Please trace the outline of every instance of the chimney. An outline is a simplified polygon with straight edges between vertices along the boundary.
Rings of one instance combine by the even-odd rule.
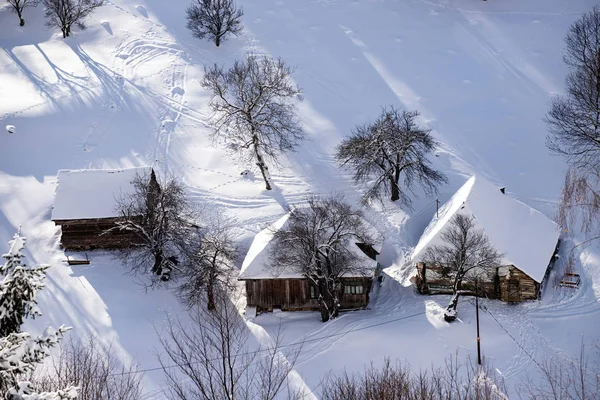
[[[504,195],[505,193],[505,187],[501,187],[500,190]]]

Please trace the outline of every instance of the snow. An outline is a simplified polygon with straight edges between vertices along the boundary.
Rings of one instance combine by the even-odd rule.
[[[20,234],[15,234],[12,239],[9,243],[9,250],[7,254],[2,255],[3,258],[12,257],[19,255],[19,254],[23,248],[25,243],[25,238],[19,235]]]
[[[272,247],[272,241],[276,232],[282,229],[285,229],[291,213],[290,211],[256,235],[245,257],[240,270],[239,279],[284,279],[303,278],[303,275],[295,270],[288,268],[273,268],[269,258]],[[374,272],[378,262],[370,258],[356,246],[350,246],[350,250],[359,259],[364,263],[366,269],[372,269]],[[381,235],[376,232],[372,236],[378,239],[373,247],[377,251],[381,250],[382,240]],[[346,273],[343,277],[357,277],[363,275],[355,275],[351,273]],[[374,228],[368,225],[370,231],[374,231]]]
[[[58,181],[51,220],[61,220],[107,218],[117,216],[117,201],[120,196],[130,195],[133,191],[131,183],[137,175],[150,177],[152,167],[137,167],[139,168],[117,169],[62,170],[58,170]]]
[[[240,270],[239,279],[265,279],[278,278],[282,279],[291,278],[302,278],[301,274],[295,271],[291,271],[283,270],[277,273],[270,267],[270,249],[275,233],[281,229],[285,229],[286,225],[291,213],[287,213],[268,227],[258,233],[255,237],[245,257]]]
[[[551,96],[562,91],[566,68],[561,59],[563,37],[569,25],[596,2],[589,0],[474,1],[470,0],[356,1],[241,0],[245,15],[243,34],[220,45],[194,39],[184,25],[188,0],[112,0],[88,18],[88,29],[63,41],[59,32],[44,26],[42,7],[28,9],[24,28],[0,1],[0,124],[17,126],[18,133],[0,135],[0,255],[20,225],[27,239],[26,254],[29,265],[50,264],[46,288],[39,293],[42,316],[26,328],[41,331],[47,326],[70,325],[75,338],[95,333],[125,360],[135,359],[145,370],[159,367],[152,351],[160,348],[154,328],[160,329],[165,313],[186,314],[171,291],[146,291],[109,252],[89,252],[90,266],[71,267],[64,264],[65,254],[59,247],[59,230],[51,221],[58,169],[124,169],[151,164],[157,173],[178,176],[185,182],[190,200],[210,211],[236,217],[236,230],[243,255],[257,234],[311,194],[340,193],[358,207],[362,187],[353,185],[347,171],[341,171],[331,157],[336,145],[355,125],[370,121],[388,104],[420,110],[423,123],[442,144],[431,161],[449,176],[449,184],[440,188],[439,200],[444,203],[474,174],[507,187],[507,194],[551,217],[555,215],[566,164],[545,148],[543,117]],[[449,296],[416,296],[408,278],[415,268],[405,268],[414,246],[435,213],[436,198],[420,197],[413,213],[393,205],[365,207],[365,218],[386,236],[379,259],[386,273],[382,286],[375,285],[368,310],[345,313],[325,325],[312,312],[261,314],[247,324],[268,338],[282,322],[287,343],[308,339],[294,372],[318,396],[320,377],[342,365],[352,374],[373,362],[377,367],[385,357],[407,359],[414,368],[444,367],[444,358],[458,350],[462,358],[475,355],[475,307],[467,300],[459,301],[457,321],[449,325],[441,318]],[[296,68],[292,77],[302,89],[304,99],[297,107],[309,140],[270,169],[276,189],[265,192],[258,167],[232,154],[225,143],[213,144],[209,94],[200,87],[204,64],[220,63],[228,66],[248,52],[281,57]],[[541,379],[536,364],[549,355],[565,358],[578,352],[580,342],[600,339],[600,279],[598,250],[587,249],[576,252],[575,265],[583,283],[576,290],[557,287],[564,265],[560,263],[550,277],[540,301],[514,305],[481,300],[489,312],[480,312],[483,354],[512,386],[526,375]],[[161,371],[145,373],[144,399],[164,399]],[[88,207],[113,211],[95,197]],[[537,249],[538,233],[526,242]]]
[[[439,216],[435,216],[424,232],[411,257],[412,262],[420,261],[429,247],[443,243],[441,236],[445,230],[449,228],[452,217],[458,213],[474,217],[475,222],[475,228],[484,230],[491,243],[503,256],[503,265],[513,265],[518,268],[539,283],[543,280],[550,260],[555,250],[560,233],[558,225],[540,212],[500,191],[500,187],[495,186],[481,176],[474,175],[463,185],[449,201],[440,208]]]

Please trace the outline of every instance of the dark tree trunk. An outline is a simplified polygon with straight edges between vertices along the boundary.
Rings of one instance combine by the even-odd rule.
[[[20,20],[20,25],[21,27],[25,25],[25,21],[22,16],[21,12],[18,12],[18,16]]]
[[[398,153],[396,156],[396,163],[394,167],[394,172],[393,176],[391,175],[390,174],[391,194],[391,201],[395,201],[399,200],[400,196],[399,195],[400,190],[399,186],[400,170],[399,164],[400,166],[400,156]]]
[[[399,187],[397,182],[392,175],[389,178],[390,182],[391,192],[391,201],[395,201],[399,200],[400,196],[399,195]]]
[[[214,290],[213,284],[211,281],[207,287],[207,310],[211,311],[215,309]]]
[[[260,152],[258,145],[258,137],[254,135],[253,139],[253,143],[255,155],[257,160],[256,164],[259,168],[265,182],[265,186],[266,190],[272,190],[269,178],[268,172],[268,168]]]
[[[152,268],[151,272],[156,275],[161,275],[162,273],[162,268],[163,258],[162,251],[159,250],[154,253],[154,264]]]
[[[221,37],[220,35],[216,35],[215,39],[215,43],[217,47],[219,47],[221,42]]]

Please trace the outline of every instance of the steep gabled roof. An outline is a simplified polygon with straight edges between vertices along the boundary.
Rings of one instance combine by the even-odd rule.
[[[150,177],[152,170],[151,166],[125,169],[102,169],[58,170],[58,184],[56,190],[51,220],[91,219],[116,217],[117,198],[122,195],[132,194],[133,190],[131,183],[137,175]]]
[[[271,268],[270,259],[270,252],[275,232],[285,228],[292,212],[288,212],[268,227],[258,233],[255,237],[243,262],[240,272],[239,279],[280,279],[303,278],[303,275],[292,269],[277,269]],[[365,266],[371,268],[374,272],[378,262],[370,258],[356,246],[351,246],[350,251],[363,260]],[[383,239],[373,226],[368,223],[368,228],[371,234],[376,238],[376,242],[372,246],[376,251],[380,252],[382,247]],[[356,277],[351,274],[344,274],[343,277]],[[355,275],[357,277],[362,275]]]
[[[439,217],[435,217],[426,228],[413,252],[411,259],[414,262],[422,260],[425,251],[429,246],[442,244],[441,233],[448,228],[450,220],[457,213],[473,216],[477,227],[484,230],[491,242],[503,256],[503,264],[508,265],[513,265],[539,283],[543,280],[547,267],[555,249],[560,234],[558,225],[540,212],[509,196],[502,193],[499,188],[477,175],[472,177],[439,209]]]

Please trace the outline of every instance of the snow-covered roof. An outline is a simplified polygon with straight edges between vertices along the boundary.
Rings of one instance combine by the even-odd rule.
[[[449,227],[448,223],[457,212],[474,217],[476,228],[484,230],[493,245],[503,256],[503,265],[513,265],[538,282],[542,281],[545,275],[548,264],[553,254],[560,234],[558,225],[540,212],[517,200],[502,193],[500,189],[479,175],[474,175],[439,209],[439,217],[435,216],[423,233],[411,256],[412,262],[421,261],[425,251],[429,246],[443,244],[441,233]]]
[[[275,269],[270,266],[270,251],[275,232],[285,228],[292,212],[288,212],[268,227],[256,234],[244,260],[240,272],[239,279],[280,279],[303,278],[302,274],[292,269]],[[370,258],[356,246],[351,246],[350,250],[358,257],[363,260],[365,267],[374,271],[377,266],[377,261]],[[376,240],[372,247],[379,252],[382,246],[383,238],[372,226],[367,224]],[[343,277],[357,277],[362,275],[344,274]]]
[[[132,193],[133,189],[131,183],[137,175],[150,177],[152,167],[137,167],[139,168],[118,169],[58,170],[58,182],[52,214],[52,220],[90,219],[97,218],[107,218],[116,216],[116,201],[119,196]]]

